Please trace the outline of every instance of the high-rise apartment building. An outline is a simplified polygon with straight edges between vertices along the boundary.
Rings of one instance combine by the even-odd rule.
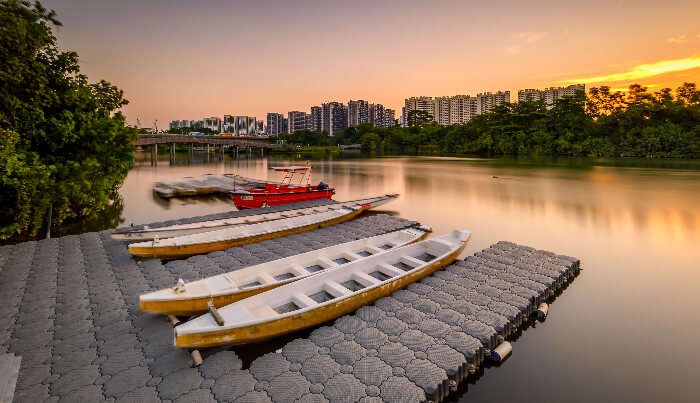
[[[385,108],[384,118],[384,122],[383,127],[392,127],[396,125],[395,112],[395,110],[387,108],[386,110]]]
[[[527,89],[523,90],[518,90],[518,102],[539,101],[543,99],[543,91],[536,89]]]
[[[384,123],[385,107],[381,104],[369,104],[369,122],[372,126],[377,127],[383,127]]]
[[[350,100],[347,107],[348,113],[348,127],[354,127],[366,123],[370,123],[370,119],[369,102],[362,100]]]
[[[518,102],[537,101],[544,101],[544,102],[549,110],[554,106],[554,102],[565,97],[575,96],[577,91],[585,91],[585,84],[576,84],[565,87],[550,87],[543,90],[533,89],[527,89],[518,91]]]
[[[306,123],[307,120],[305,112],[297,111],[289,111],[288,114],[288,128],[287,133],[293,133],[298,130],[303,130],[307,128]]]
[[[457,95],[450,98],[449,124],[463,124],[467,122],[477,115],[477,100],[475,97],[471,97],[467,95]]]
[[[412,97],[405,100],[406,118],[407,119],[409,114],[413,111],[421,111],[425,112],[431,116],[435,119],[435,103],[433,97],[428,97],[423,96],[419,97]]]
[[[272,136],[277,136],[284,131],[285,131],[282,125],[284,120],[283,115],[278,113],[267,113],[267,135]]]
[[[433,114],[434,121],[441,125],[450,125],[450,97],[444,96],[446,97],[436,97],[434,100],[434,116]]]
[[[323,131],[322,124],[323,108],[320,106],[312,106],[310,115],[311,117],[311,131]]]
[[[336,102],[330,102],[322,104],[321,124],[322,130],[327,132],[330,136],[334,136],[339,132],[347,128],[347,108],[342,103]]]
[[[220,131],[221,123],[221,119],[217,117],[212,117],[208,118],[203,118],[203,128],[216,132]]]
[[[477,94],[477,114],[482,114],[492,112],[495,107],[510,102],[510,91],[497,91],[496,93],[486,92]]]

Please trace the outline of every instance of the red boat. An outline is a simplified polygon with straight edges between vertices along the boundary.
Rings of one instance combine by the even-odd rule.
[[[310,186],[311,167],[307,162],[307,166],[274,167],[270,169],[280,172],[286,172],[281,184],[267,183],[263,186],[251,189],[241,190],[235,190],[231,192],[235,205],[238,209],[266,207],[315,199],[331,199],[335,192],[335,189],[322,182],[315,186]],[[299,175],[299,179],[297,184],[292,184],[294,178]],[[305,180],[306,184],[302,185]]]

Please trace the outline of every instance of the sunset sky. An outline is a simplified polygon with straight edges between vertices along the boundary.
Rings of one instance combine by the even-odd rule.
[[[517,90],[585,82],[588,88],[606,84],[618,90],[636,82],[656,90],[668,86],[675,88],[684,81],[700,82],[700,1],[592,0],[581,2],[557,1],[380,1],[297,1],[71,0],[49,0],[41,3],[57,12],[64,26],[57,30],[62,48],[78,51],[83,71],[93,82],[103,78],[122,88],[130,104],[123,110],[131,124],[139,117],[143,126],[151,126],[155,118],[163,128],[172,119],[200,119],[205,116],[246,115],[264,119],[267,112],[309,111],[310,106],[333,100],[366,99],[400,111],[406,96],[474,95],[482,91],[511,90],[511,100],[517,99]]]

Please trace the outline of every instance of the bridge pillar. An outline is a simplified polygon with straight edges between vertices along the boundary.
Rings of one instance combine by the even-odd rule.
[[[151,165],[153,166],[157,166],[157,144],[153,144],[151,148]]]
[[[175,143],[170,143],[170,165],[175,165]]]

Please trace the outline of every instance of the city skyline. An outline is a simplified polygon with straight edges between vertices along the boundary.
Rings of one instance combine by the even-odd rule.
[[[56,11],[64,25],[56,30],[62,48],[78,51],[83,71],[93,82],[104,78],[123,89],[130,104],[123,109],[129,123],[150,126],[156,118],[160,127],[183,116],[221,116],[232,111],[241,115],[265,117],[268,111],[308,111],[311,106],[336,100],[371,99],[399,112],[406,97],[469,94],[506,89],[516,95],[518,90],[583,83],[588,88],[607,84],[616,91],[636,82],[650,87],[651,91],[700,80],[700,31],[694,17],[700,14],[700,3],[680,0],[671,5],[652,2],[592,2],[576,5],[547,1],[530,4],[511,2],[495,5],[443,1],[429,3],[405,1],[400,4],[357,2],[350,7],[341,2],[235,2],[211,1],[199,3],[154,1],[147,4],[127,1],[116,3],[50,0],[41,3]]]

